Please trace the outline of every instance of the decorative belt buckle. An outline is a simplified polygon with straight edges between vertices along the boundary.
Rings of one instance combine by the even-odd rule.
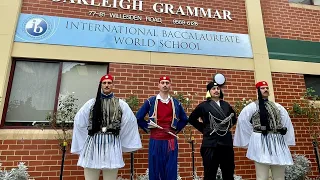
[[[104,134],[107,130],[107,127],[102,127],[102,131]]]

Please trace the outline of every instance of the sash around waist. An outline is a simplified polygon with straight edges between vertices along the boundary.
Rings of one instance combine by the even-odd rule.
[[[171,127],[171,121],[158,120],[157,122],[159,123],[156,123],[164,129],[154,128],[152,128],[151,131],[150,138],[158,140],[168,140],[176,138],[168,133],[166,132],[170,131],[174,133],[174,132]]]

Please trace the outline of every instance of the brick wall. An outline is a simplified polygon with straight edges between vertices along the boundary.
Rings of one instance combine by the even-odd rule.
[[[55,140],[26,140],[22,139],[20,140],[0,140],[0,161],[5,169],[8,170],[12,168],[17,168],[17,164],[20,162],[24,162],[28,167],[28,171],[31,177],[35,178],[37,180],[58,180],[60,175],[60,169],[62,153],[58,146],[58,142]],[[64,180],[76,180],[83,179],[83,169],[76,166],[77,162],[77,155],[71,155],[68,153],[64,162],[65,166],[63,174],[64,174]],[[80,178],[76,178],[78,175]]]
[[[54,2],[51,0],[23,0],[22,9],[22,13],[36,14],[45,15],[67,17],[86,19],[90,19],[108,21],[113,21],[127,23],[136,23],[148,25],[184,28],[193,28],[191,27],[175,25],[172,23],[173,19],[180,19],[197,21],[200,24],[195,29],[203,30],[229,32],[248,34],[245,5],[245,0],[240,0],[236,1],[230,0],[204,0],[200,2],[196,0],[181,1],[177,0],[165,0],[163,1],[153,0],[143,1],[144,12],[137,11],[116,9],[102,7],[98,7],[75,4],[64,3],[60,2]],[[186,6],[199,7],[231,11],[232,21],[202,18],[183,16],[155,13],[152,9],[152,5],[157,2],[174,4],[176,10],[179,5]],[[106,16],[102,18],[97,16],[89,16],[89,11],[106,12],[107,14],[112,13],[124,13],[134,15],[161,17],[163,22],[162,24],[152,22],[140,21],[133,21],[114,19],[110,18],[110,16]],[[95,3],[101,2],[96,0]],[[92,1],[86,1],[90,3]]]
[[[265,31],[267,37],[287,39],[302,40],[320,42],[320,31],[319,33],[320,25],[320,10],[315,10],[298,8],[289,6],[289,0],[262,0],[261,3],[262,8]]]
[[[282,105],[286,108],[292,109],[293,102],[299,102],[300,98],[304,93],[306,88],[303,74],[278,73],[272,73],[272,77],[274,85],[275,97],[276,101]],[[307,129],[309,125],[307,119],[303,118],[292,118],[293,125],[295,130],[296,146],[290,148],[292,153],[302,154],[306,156],[312,163],[312,171],[309,176],[319,176],[315,157],[311,139],[310,134]],[[320,126],[318,126],[319,132],[320,130]]]

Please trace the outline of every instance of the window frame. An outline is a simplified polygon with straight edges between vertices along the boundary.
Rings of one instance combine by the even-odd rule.
[[[62,76],[63,64],[65,62],[72,62],[90,64],[101,65],[105,65],[106,67],[106,74],[110,73],[109,72],[110,63],[108,62],[102,62],[84,61],[78,60],[80,61],[74,60],[54,60],[46,59],[26,58],[12,58],[12,62],[9,76],[7,89],[5,94],[4,104],[2,113],[0,121],[0,129],[39,129],[36,127],[32,126],[14,125],[10,126],[5,124],[6,117],[9,104],[10,94],[11,96],[12,84],[17,61],[37,62],[48,63],[59,63],[59,68],[57,82],[55,97],[54,102],[54,107],[53,112],[57,112],[58,103],[61,85]],[[17,124],[20,122],[16,122]]]
[[[303,74],[304,84],[305,82],[305,88],[307,89],[312,87],[315,91],[314,87],[311,86],[309,87],[306,85],[310,83],[307,83],[307,79],[310,78],[315,78],[319,78],[319,79],[318,79],[317,79],[317,83],[318,81],[319,80],[319,84],[320,83],[320,76],[320,75],[308,74]],[[320,92],[317,92],[316,96],[317,95],[318,95],[320,99]],[[316,101],[318,102],[319,101],[320,103],[320,100],[317,99]]]
[[[301,3],[295,2],[291,2],[288,0],[289,3],[301,4],[306,5],[314,5],[314,0],[307,0],[311,3],[309,4]]]

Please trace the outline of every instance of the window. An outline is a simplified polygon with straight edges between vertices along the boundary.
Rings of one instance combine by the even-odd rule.
[[[289,2],[302,4],[306,4],[313,5],[313,0],[289,0]]]
[[[316,95],[320,96],[320,76],[314,75],[304,75],[305,82],[306,86],[306,88],[313,88],[315,91],[315,95]]]
[[[34,121],[41,122],[46,122],[47,114],[57,109],[57,105],[58,97],[63,98],[71,94],[72,94],[78,99],[77,104],[79,108],[88,100],[95,97],[98,86],[98,82],[101,76],[107,73],[108,64],[99,64],[70,62],[56,62],[32,61],[18,60],[13,63],[14,71],[11,85],[11,89],[7,106],[5,118],[5,125],[10,126],[30,126]]]

